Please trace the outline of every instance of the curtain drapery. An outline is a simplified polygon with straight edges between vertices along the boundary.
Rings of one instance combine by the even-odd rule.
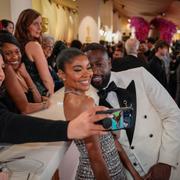
[[[46,33],[51,35],[57,40],[62,40],[67,42],[71,42],[72,40],[77,38],[78,26],[78,12],[75,12],[71,9],[64,7],[58,6],[54,3],[51,3],[47,0],[39,0],[35,0],[33,4],[33,8],[40,12],[42,15],[42,17],[44,17],[48,19],[48,28]],[[41,6],[40,8],[38,7]]]

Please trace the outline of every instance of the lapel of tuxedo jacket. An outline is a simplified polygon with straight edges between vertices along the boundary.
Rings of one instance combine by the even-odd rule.
[[[125,78],[123,78],[123,75],[116,77],[117,74],[111,73],[111,77],[109,83],[109,84],[113,81],[114,81],[118,88],[117,99],[118,97],[118,102],[120,107],[131,106],[132,106],[133,110],[132,114],[133,116],[132,128],[126,130],[126,132],[128,139],[130,145],[131,145],[133,138],[135,129],[136,121],[137,102],[136,99],[136,89],[134,80],[133,80],[126,82]],[[110,101],[107,103],[111,105],[111,101]],[[121,74],[123,73],[122,71]]]
[[[126,133],[129,141],[130,146],[131,145],[133,138],[135,126],[136,120],[136,93],[135,82],[133,81],[131,81],[129,85],[128,85],[126,89],[119,88],[117,92],[117,94],[119,105],[120,107],[124,107],[128,106],[127,107],[131,106],[133,109],[132,113],[132,117],[131,128],[126,129]]]

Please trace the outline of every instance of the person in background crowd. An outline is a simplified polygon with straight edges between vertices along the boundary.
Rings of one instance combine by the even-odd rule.
[[[176,75],[177,73],[177,86],[176,95],[176,99],[175,97],[176,102],[180,108],[180,52],[179,50],[179,55],[177,55],[176,59],[177,57],[177,62],[179,62],[179,66],[178,64]]]
[[[154,46],[155,42],[156,42],[154,38],[150,37],[147,39],[147,45],[148,49],[145,53],[146,58],[147,56],[148,61],[150,61],[154,55],[155,53]]]
[[[167,52],[163,58],[165,69],[166,76],[167,78],[167,82],[169,82],[169,78],[170,74],[169,75],[170,71],[169,73],[170,68],[170,64],[171,60],[172,60],[170,55],[169,52],[169,47]]]
[[[81,49],[82,47],[82,43],[78,40],[73,40],[71,43],[70,47],[75,47],[73,48]]]
[[[169,81],[168,85],[169,89],[169,92],[174,100],[176,98],[177,84],[177,70],[179,65],[178,58],[176,58],[176,57],[172,55],[171,58],[170,64],[169,67]]]
[[[46,60],[41,44],[42,22],[42,18],[39,12],[36,11],[32,9],[27,9],[22,11],[18,18],[16,25],[15,32],[15,36],[20,44],[22,49],[23,56],[22,58],[27,70],[29,73],[32,79],[36,85],[41,95],[46,96],[52,95],[54,92],[54,83],[48,68],[47,60]]]
[[[54,38],[52,36],[48,35],[43,35],[42,38],[42,47],[46,58],[48,62],[48,64],[49,70],[53,79],[54,83],[54,90],[55,92],[61,88],[62,86],[63,88],[63,81],[60,80],[60,79],[53,68],[49,65],[51,63],[49,63],[51,55],[52,55],[54,44]]]
[[[119,59],[124,57],[124,50],[125,52],[123,43],[118,43],[115,47],[115,49],[113,53],[113,61],[115,59]]]
[[[118,71],[122,71],[130,69],[139,67],[143,67],[147,69],[147,71],[149,67],[148,66],[144,61],[138,58],[138,51],[140,42],[136,39],[128,39],[125,43],[126,56],[121,59],[123,60],[119,61],[119,62],[116,69],[116,73]]]
[[[104,47],[96,43],[93,43],[86,47],[86,53],[90,62],[93,71],[92,84],[97,90],[100,99],[99,104],[115,108],[130,106],[132,105],[134,121],[133,125],[130,129],[121,131],[119,142],[121,143],[134,167],[139,173],[141,176],[145,175],[144,179],[157,180],[169,180],[171,175],[171,180],[179,180],[180,174],[180,165],[179,167],[180,160],[180,111],[175,102],[159,82],[146,70],[142,67],[130,69],[125,71],[117,72],[111,72],[111,62]],[[132,179],[127,172],[128,180]]]
[[[125,51],[124,46],[122,42],[119,42],[115,47],[112,57],[112,71],[119,71],[119,67],[121,63],[120,61],[121,61],[124,56]]]
[[[167,60],[170,59],[170,63],[169,61],[164,61],[168,63],[166,63],[166,72],[167,75],[169,92],[173,98],[174,100],[175,98],[177,103],[178,102],[176,98],[177,92],[176,94],[177,90],[177,77],[179,73],[177,72],[180,61],[179,57],[180,49],[180,42],[179,44],[179,48],[178,45],[178,41],[175,41],[171,47],[171,53],[168,53],[167,58],[168,56]],[[169,64],[169,69],[167,69],[168,68],[167,64],[168,66]]]
[[[138,58],[142,60],[147,64],[148,62],[148,60],[146,56],[145,55],[145,54],[147,51],[148,50],[147,45],[145,42],[146,41],[141,41],[139,46],[138,53]]]
[[[5,70],[4,70],[6,75],[5,82],[5,87],[8,93],[12,100],[15,104],[18,110],[22,113],[26,114],[31,113],[45,109],[49,107],[49,100],[42,97],[37,89],[36,85],[33,82],[24,65],[21,60],[21,55],[20,46],[15,37],[10,33],[1,33],[0,36],[0,47],[2,50],[4,61],[6,65]]]
[[[109,57],[113,60],[113,55],[115,48],[115,47],[111,45],[108,45],[106,46]]]
[[[42,37],[42,45],[45,56],[47,60],[48,60],[48,59],[52,54],[52,53],[54,46],[54,42],[55,44],[54,39],[51,35],[43,34]]]
[[[4,78],[2,83],[1,79],[0,78],[0,103],[4,104],[8,109],[10,112],[19,113],[20,113],[14,102],[12,100],[6,89],[4,82]],[[3,71],[5,68],[5,63],[4,65],[3,59],[3,55],[1,49],[0,50],[0,62],[3,62],[2,65]],[[4,75],[4,71],[3,72]]]
[[[149,63],[150,71],[153,76],[167,89],[168,89],[167,78],[165,68],[165,64],[163,59],[166,54],[167,54],[169,47],[169,46],[166,42],[162,40],[158,40],[155,45],[155,54],[152,58]]]
[[[14,23],[11,21],[6,19],[2,19],[1,21],[0,19],[0,30],[4,30],[8,31],[8,32],[13,34],[14,30]]]
[[[62,50],[67,48],[67,46],[64,42],[59,40],[60,41],[56,41],[54,45],[53,52],[52,50],[52,55],[50,57],[48,62],[49,64],[52,68],[53,69],[54,69],[57,74],[58,70],[56,64],[56,60],[57,56],[61,53]]]

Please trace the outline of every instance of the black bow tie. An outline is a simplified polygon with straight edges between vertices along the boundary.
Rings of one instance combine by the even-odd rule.
[[[108,95],[108,93],[113,91],[114,92],[117,94],[118,99],[120,107],[126,106],[131,104],[125,104],[123,103],[124,99],[126,102],[126,98],[129,98],[127,97],[126,97],[128,93],[128,91],[129,85],[127,89],[122,89],[124,88],[117,87],[114,81],[112,81],[107,88],[103,89],[98,92],[99,100],[99,105],[102,105],[107,107],[112,108],[112,107],[109,102],[106,101],[106,99]],[[130,83],[130,87],[131,85],[133,83]]]
[[[119,104],[120,107],[127,106],[132,106],[133,108],[133,117],[134,121],[133,123],[133,127],[129,129],[126,129],[127,134],[130,144],[131,144],[133,137],[135,124],[136,118],[136,92],[135,85],[134,81],[130,81],[132,82],[128,85],[128,87],[124,89],[116,86],[116,85],[113,80],[107,88],[103,89],[98,92],[99,100],[99,105],[102,105],[107,107],[112,108],[111,104],[110,104],[113,100],[113,99],[108,102],[106,99],[108,95],[108,93],[113,91],[114,92],[116,93]]]
[[[104,101],[107,97],[108,93],[112,91],[116,92],[118,89],[118,88],[114,82],[115,81],[112,81],[107,88],[103,89],[98,92],[98,95],[100,98],[101,101],[103,99]]]

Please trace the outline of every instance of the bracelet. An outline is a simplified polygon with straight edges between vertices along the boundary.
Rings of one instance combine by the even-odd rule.
[[[42,109],[46,109],[46,105],[47,103],[48,102],[44,101],[42,103]]]

